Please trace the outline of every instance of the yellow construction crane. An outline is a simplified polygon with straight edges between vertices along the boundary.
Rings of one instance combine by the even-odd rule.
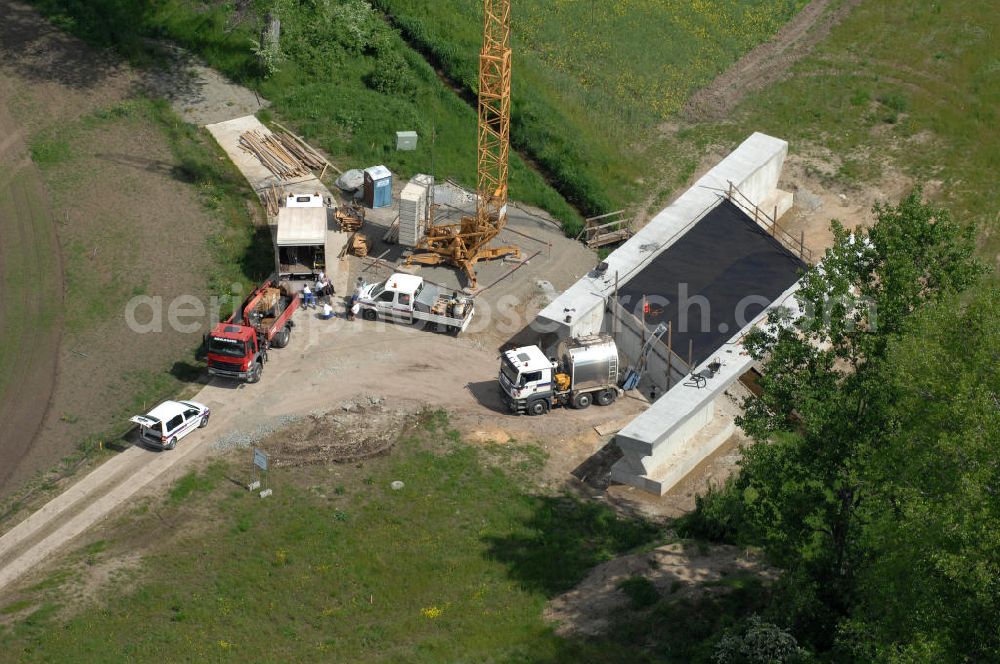
[[[519,256],[521,252],[517,246],[488,247],[507,223],[510,112],[511,92],[510,0],[484,0],[484,22],[483,41],[479,64],[478,130],[478,199],[476,216],[463,217],[458,224],[429,224],[426,235],[417,245],[416,250],[424,252],[412,255],[407,262],[434,265],[447,262],[464,270],[469,278],[471,288],[476,288],[477,282],[474,266],[479,261],[510,255]]]

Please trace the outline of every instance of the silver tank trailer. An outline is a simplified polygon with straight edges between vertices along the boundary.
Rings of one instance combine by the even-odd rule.
[[[619,362],[617,346],[611,336],[593,335],[572,340],[564,343],[563,352],[559,354],[563,359],[563,370],[571,376],[571,390],[585,390],[616,385]]]

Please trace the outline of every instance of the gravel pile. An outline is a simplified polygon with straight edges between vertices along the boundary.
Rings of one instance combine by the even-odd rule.
[[[215,451],[224,451],[232,449],[245,449],[258,444],[270,435],[302,420],[302,416],[288,415],[282,415],[260,424],[248,431],[234,431],[220,438],[211,444],[211,449]]]

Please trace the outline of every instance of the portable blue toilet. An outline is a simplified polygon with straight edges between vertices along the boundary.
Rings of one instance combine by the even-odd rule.
[[[366,168],[364,172],[364,204],[371,209],[379,208],[392,207],[392,173],[383,165]]]

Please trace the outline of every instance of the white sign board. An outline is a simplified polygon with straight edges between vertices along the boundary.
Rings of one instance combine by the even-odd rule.
[[[266,453],[260,449],[254,448],[253,453],[253,464],[264,471],[268,471],[268,457]]]

